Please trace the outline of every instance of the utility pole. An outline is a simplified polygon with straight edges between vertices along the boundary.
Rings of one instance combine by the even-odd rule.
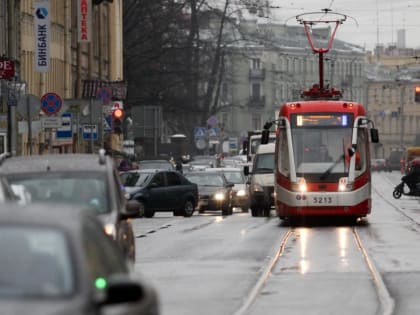
[[[404,142],[404,102],[405,88],[403,84],[401,83],[399,84],[400,88],[400,116],[399,114],[400,120],[400,148],[403,149],[404,147],[403,140]]]

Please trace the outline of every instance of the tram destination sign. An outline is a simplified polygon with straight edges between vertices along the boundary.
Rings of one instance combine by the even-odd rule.
[[[292,114],[292,126],[295,127],[346,127],[353,126],[353,114],[349,113],[304,113],[300,114]]]
[[[4,79],[9,80],[13,78],[15,73],[15,65],[13,60],[8,59],[4,58],[0,58],[0,79]]]

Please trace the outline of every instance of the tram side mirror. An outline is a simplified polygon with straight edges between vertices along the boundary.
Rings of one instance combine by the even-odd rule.
[[[379,143],[379,138],[378,129],[374,128],[372,128],[370,129],[371,141],[373,143]]]
[[[268,144],[269,140],[269,135],[270,131],[266,129],[265,128],[262,132],[261,137],[261,144]]]
[[[244,175],[247,176],[250,174],[249,171],[249,166],[244,166],[243,171],[244,171]]]

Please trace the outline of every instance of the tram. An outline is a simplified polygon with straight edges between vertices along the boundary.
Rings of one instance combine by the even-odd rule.
[[[354,219],[366,216],[371,212],[371,189],[370,144],[379,141],[378,132],[373,123],[366,115],[366,111],[363,105],[357,102],[341,100],[341,92],[332,88],[328,89],[323,86],[322,68],[323,64],[323,53],[328,52],[331,46],[331,39],[327,48],[315,48],[311,40],[307,26],[313,22],[309,19],[302,22],[305,27],[313,51],[319,54],[320,83],[314,85],[309,90],[302,92],[302,100],[286,103],[281,106],[277,119],[266,123],[262,136],[261,143],[266,143],[271,128],[274,124],[276,128],[275,157],[275,205],[277,215],[282,219],[286,218],[293,219],[306,216],[344,216]]]

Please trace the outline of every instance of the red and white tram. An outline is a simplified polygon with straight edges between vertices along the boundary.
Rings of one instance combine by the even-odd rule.
[[[261,143],[266,143],[271,125],[276,124],[275,181],[275,204],[277,215],[281,218],[297,218],[305,216],[346,216],[352,218],[364,217],[371,212],[371,180],[370,157],[370,142],[378,142],[378,131],[374,128],[373,123],[367,116],[363,105],[356,102],[340,100],[341,93],[333,89],[324,89],[323,84],[322,69],[323,53],[328,52],[331,45],[331,40],[327,49],[316,49],[310,39],[312,50],[320,55],[320,85],[314,85],[310,90],[303,92],[303,100],[284,104],[280,109],[278,119],[266,124]],[[303,22],[309,38],[306,26],[307,21]]]

